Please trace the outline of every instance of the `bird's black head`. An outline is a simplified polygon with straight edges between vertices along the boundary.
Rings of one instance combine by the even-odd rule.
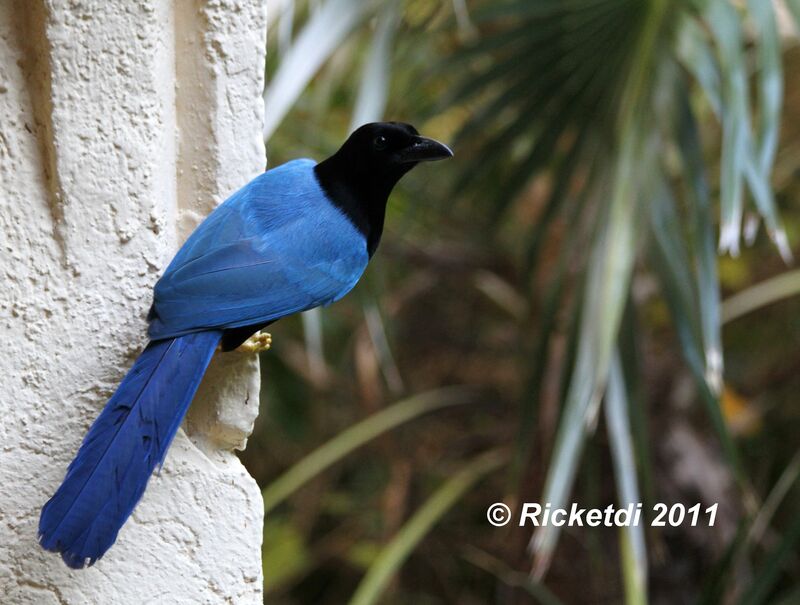
[[[316,166],[315,172],[321,185],[330,198],[351,220],[367,239],[369,255],[372,255],[380,240],[388,197],[392,189],[402,176],[421,162],[445,159],[453,156],[452,152],[446,145],[420,135],[414,127],[408,124],[395,122],[368,123],[355,130],[336,153]]]

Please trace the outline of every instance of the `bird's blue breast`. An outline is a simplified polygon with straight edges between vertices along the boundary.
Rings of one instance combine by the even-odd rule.
[[[356,284],[368,262],[365,238],[342,212],[330,201],[317,180],[312,159],[290,161],[259,176],[233,195],[210,214],[181,248],[155,287],[150,337],[158,339],[214,327],[230,328],[269,322],[286,315],[338,300]]]

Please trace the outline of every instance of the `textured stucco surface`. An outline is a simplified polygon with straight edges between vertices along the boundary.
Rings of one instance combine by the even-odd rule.
[[[144,498],[106,556],[89,570],[71,571],[54,555],[38,547],[36,532],[40,507],[57,487],[86,430],[145,342],[145,318],[155,281],[180,242],[213,206],[265,168],[261,133],[266,0],[6,0],[0,3],[0,267],[3,287],[0,296],[0,576],[1,604],[101,603],[261,603],[261,504],[259,490],[230,450],[243,446],[257,413],[259,379],[255,359],[232,353],[214,360],[184,427],[172,445],[161,474],[152,478]]]

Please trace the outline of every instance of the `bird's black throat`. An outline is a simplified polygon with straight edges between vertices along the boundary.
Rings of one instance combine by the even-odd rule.
[[[402,176],[412,168],[414,164],[387,165],[376,167],[345,146],[332,156],[316,165],[314,169],[318,182],[331,201],[340,209],[367,240],[367,248],[370,258],[374,253],[380,241],[383,229],[387,202],[392,189]]]
[[[435,140],[420,136],[417,130],[409,124],[397,122],[377,122],[364,125],[355,130],[335,154],[315,166],[315,175],[326,196],[339,208],[365,237],[369,256],[373,255],[378,245],[382,234],[387,202],[390,193],[401,177],[419,163],[449,158],[453,155],[449,148]]]

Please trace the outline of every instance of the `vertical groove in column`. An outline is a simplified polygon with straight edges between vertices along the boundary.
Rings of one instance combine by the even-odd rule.
[[[47,203],[50,211],[53,238],[59,249],[63,266],[69,266],[66,239],[63,232],[64,222],[63,193],[57,168],[57,151],[54,139],[52,94],[51,47],[46,34],[46,24],[48,17],[48,11],[42,0],[14,0],[12,11],[16,21],[13,28],[16,38],[15,43],[21,50],[21,65],[35,123],[29,125],[37,141],[40,157],[40,163],[47,194]]]
[[[175,3],[175,98],[177,153],[176,161],[177,195],[177,233],[179,241],[183,241],[199,223],[215,206],[214,197],[225,193],[216,190],[217,175],[220,170],[220,157],[215,130],[217,107],[214,85],[214,74],[208,59],[205,42],[209,27],[206,11],[206,0],[187,0]]]

